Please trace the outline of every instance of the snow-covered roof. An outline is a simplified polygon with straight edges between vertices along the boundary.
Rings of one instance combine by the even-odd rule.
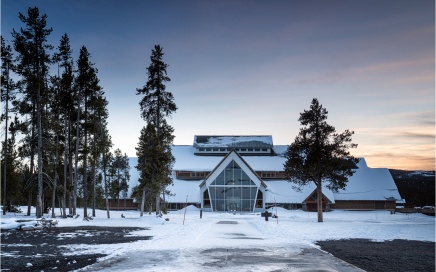
[[[235,135],[233,136],[229,136],[196,135],[194,138],[194,147],[243,147],[247,148],[262,147],[270,148],[273,146],[272,137],[271,135],[253,136],[239,136]]]
[[[172,170],[183,171],[209,171],[213,170],[216,166],[223,158],[223,156],[198,156],[194,154],[195,150],[193,146],[181,145],[177,145],[172,147],[172,153],[176,160]],[[286,159],[284,157],[276,156],[242,156],[247,163],[256,171],[283,171],[283,165]],[[274,146],[274,152],[276,147],[280,150],[282,150],[282,146]]]
[[[335,200],[384,200],[393,198],[394,199],[401,199],[398,189],[388,169],[384,168],[369,168],[363,158],[358,164],[359,169],[357,169],[353,176],[350,177],[346,187],[345,191],[341,190],[337,193],[334,193]]]
[[[267,186],[265,198],[265,203],[302,203],[316,188],[315,184],[313,183],[310,184],[301,188],[301,192],[294,189],[295,184],[289,182],[285,180],[263,180]],[[323,194],[334,204],[334,197],[332,191],[327,189],[328,188],[323,187]]]
[[[365,160],[361,159],[354,175],[350,177],[345,190],[340,190],[337,194],[323,187],[323,193],[330,201],[334,202],[338,200],[379,200],[394,199],[399,200],[401,197],[394,181],[388,169],[384,168],[369,168],[366,164]],[[221,156],[198,156],[194,155],[194,147],[177,145],[172,148],[173,155],[176,160],[173,168],[174,172],[183,170],[192,171],[212,171],[220,162],[224,158]],[[293,184],[283,180],[263,180],[267,186],[266,202],[270,203],[274,202],[274,196],[277,203],[301,203],[316,189],[313,184],[303,187],[301,192],[298,192],[292,188]],[[174,186],[169,188],[172,193],[176,193],[176,195],[167,199],[171,202],[186,202],[186,195],[189,195],[189,202],[200,202],[200,183],[204,180],[179,180],[173,175]],[[281,156],[241,156],[254,171],[282,171],[286,158]],[[129,162],[131,169],[130,174],[129,191],[128,195],[131,195],[132,188],[138,184],[139,174],[135,167],[137,163],[137,158],[129,158]],[[284,152],[286,150],[286,146],[274,146],[275,153]]]
[[[200,188],[199,186],[202,181],[200,180],[192,180],[188,181],[184,180],[177,180],[173,173],[173,185],[168,187],[172,195],[166,196],[166,200],[171,203],[185,203],[187,198],[188,203],[201,203],[200,194]]]

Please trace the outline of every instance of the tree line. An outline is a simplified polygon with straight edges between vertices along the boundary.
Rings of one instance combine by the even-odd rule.
[[[82,198],[84,218],[88,216],[89,204],[94,217],[96,208],[104,199],[109,219],[109,197],[116,200],[119,209],[120,198],[135,197],[141,205],[140,209],[142,217],[147,202],[149,213],[155,208],[157,214],[164,208],[165,197],[171,194],[169,187],[172,183],[172,169],[175,159],[171,151],[174,138],[174,128],[166,121],[177,109],[173,94],[166,89],[166,83],[170,81],[167,71],[168,66],[163,60],[164,53],[161,45],[155,45],[151,52],[150,63],[147,69],[147,80],[144,86],[135,90],[140,97],[140,114],[146,124],[141,130],[136,149],[138,160],[136,168],[139,172],[138,185],[132,189],[132,196],[127,196],[130,167],[128,157],[119,150],[111,151],[113,145],[107,127],[108,105],[103,88],[99,85],[98,71],[86,47],[81,46],[78,59],[74,61],[68,35],[64,33],[56,49],[46,41],[52,30],[46,26],[47,15],[39,15],[38,7],[28,9],[27,16],[19,13],[19,18],[26,25],[18,31],[12,30],[12,47],[1,37],[1,100],[5,106],[1,116],[4,132],[1,157],[2,173],[2,197],[3,213],[10,211],[13,205],[27,202],[29,216],[31,204],[36,204],[36,218],[42,217],[45,208],[52,207],[52,217],[56,217],[54,207],[58,206],[62,217],[77,214],[77,199]],[[296,190],[313,182],[316,186],[318,221],[322,222],[323,201],[322,184],[334,191],[345,188],[349,177],[356,171],[358,160],[350,154],[349,149],[358,147],[350,139],[355,132],[347,130],[338,134],[335,128],[327,123],[328,112],[314,97],[309,109],[300,114],[299,120],[302,126],[299,133],[288,147],[284,169],[288,181],[296,184]]]
[[[109,217],[109,207],[108,198],[117,199],[119,204],[120,195],[127,198],[130,165],[128,157],[119,150],[111,151],[113,144],[107,128],[108,110],[108,102],[98,76],[98,70],[95,64],[91,62],[91,55],[85,46],[81,46],[77,60],[73,60],[73,53],[68,35],[64,33],[56,47],[48,43],[48,38],[52,31],[47,25],[47,15],[41,15],[37,7],[28,8],[27,14],[19,13],[19,18],[24,25],[18,30],[12,29],[12,40],[10,44],[1,36],[1,98],[3,109],[1,116],[3,133],[1,158],[2,198],[3,215],[17,205],[28,204],[27,214],[30,215],[31,206],[36,206],[36,218],[40,217],[51,208],[51,216],[56,217],[55,207],[59,207],[60,216],[64,217],[77,215],[78,199],[80,199],[84,217],[88,217],[91,209],[94,217],[96,207],[104,207],[104,198]]]

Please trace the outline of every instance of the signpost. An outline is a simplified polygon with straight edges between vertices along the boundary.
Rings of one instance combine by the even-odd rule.
[[[272,215],[272,213],[271,213],[266,210],[264,211],[266,212],[261,213],[261,217],[265,217],[265,221],[268,221],[268,217],[271,217]]]
[[[187,204],[188,196],[187,194],[186,201],[184,214],[183,225],[184,225],[187,208]]]

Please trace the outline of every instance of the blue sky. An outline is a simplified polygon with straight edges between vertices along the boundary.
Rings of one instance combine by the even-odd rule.
[[[311,100],[316,97],[329,112],[328,122],[340,132],[346,129],[355,130],[353,141],[360,146],[351,152],[357,156],[365,157],[369,166],[408,169],[435,169],[435,2],[431,0],[413,1],[252,1],[181,1],[45,0],[21,1],[1,0],[1,31],[6,40],[11,41],[10,31],[24,26],[18,19],[18,12],[26,14],[29,6],[38,6],[41,13],[48,14],[47,25],[53,28],[49,43],[57,46],[62,35],[67,32],[76,58],[82,45],[86,46],[99,72],[98,76],[109,100],[109,128],[115,147],[133,157],[141,128],[146,124],[140,117],[138,97],[135,89],[142,87],[147,81],[146,69],[153,46],[159,43],[163,48],[165,61],[169,66],[167,72],[171,79],[166,88],[174,94],[178,110],[169,121],[175,129],[175,144],[192,144],[194,135],[208,134],[227,135],[272,135],[274,144],[291,144],[299,130],[299,113],[309,108]]]

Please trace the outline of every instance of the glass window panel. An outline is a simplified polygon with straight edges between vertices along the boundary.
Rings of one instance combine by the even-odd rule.
[[[236,197],[241,198],[241,192],[242,194],[241,189],[243,188],[239,187],[234,187],[233,190],[233,196]]]
[[[223,191],[225,191],[225,194],[226,198],[232,197],[234,194],[234,189],[236,188],[232,187],[222,187]]]
[[[209,195],[209,196],[211,200],[214,199],[215,199],[215,192],[214,187],[208,187]]]
[[[233,168],[236,169],[241,169],[241,168],[235,161],[231,161],[233,162]]]
[[[242,180],[241,184],[244,185],[255,185],[255,184],[244,171],[242,171],[241,176],[241,182]]]
[[[212,185],[224,185],[224,172],[221,172],[217,177],[211,184]]]
[[[224,198],[225,194],[225,188],[223,187],[215,187],[215,198],[218,199],[224,199],[225,197]]]
[[[242,195],[242,199],[250,199],[251,197],[250,187],[242,187],[241,190]]]
[[[251,211],[253,210],[253,206],[254,204],[253,200],[243,200],[241,201],[242,207],[241,211]]]
[[[225,204],[224,200],[216,200],[215,203],[214,210],[217,211],[225,211],[225,206],[224,202]]]

